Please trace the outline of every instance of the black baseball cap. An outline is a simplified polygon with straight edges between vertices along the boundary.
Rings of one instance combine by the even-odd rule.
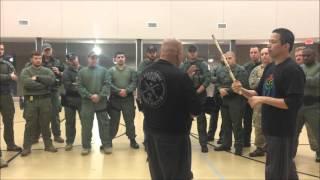
[[[47,43],[44,43],[42,46],[42,51],[46,50],[47,49],[52,49],[52,48],[51,44]]]
[[[197,52],[198,48],[194,45],[190,45],[188,48],[188,52],[193,53],[193,52]]]
[[[72,61],[76,59],[77,55],[74,53],[69,53],[66,55],[66,59],[69,61]]]
[[[154,46],[152,45],[148,47],[146,51],[148,53],[153,53],[157,52],[157,48]]]

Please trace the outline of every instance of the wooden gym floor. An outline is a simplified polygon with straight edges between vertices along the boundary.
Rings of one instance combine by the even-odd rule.
[[[113,141],[113,155],[104,155],[99,150],[100,143],[98,133],[97,123],[95,121],[93,132],[94,132],[92,141],[93,147],[91,154],[84,157],[80,155],[81,150],[80,125],[79,117],[77,120],[77,135],[73,150],[69,152],[64,151],[64,144],[55,144],[59,149],[59,153],[50,153],[43,151],[43,143],[41,138],[40,143],[33,146],[32,154],[27,157],[22,158],[18,153],[5,151],[6,145],[2,137],[0,142],[4,160],[9,161],[9,167],[0,170],[0,179],[15,179],[17,180],[28,179],[32,180],[37,179],[111,179],[126,180],[133,179],[137,180],[150,179],[149,171],[145,153],[142,144],[143,139],[142,124],[143,115],[138,111],[135,120],[137,135],[137,140],[140,145],[140,150],[134,150],[130,148],[128,139],[124,134]],[[201,153],[197,138],[196,122],[191,130],[195,137],[191,136],[192,144],[192,170],[194,174],[194,179],[204,180],[221,179],[252,179],[256,180],[260,179],[264,179],[264,167],[265,157],[255,158],[249,158],[248,153],[254,149],[254,145],[250,148],[245,148],[243,157],[236,156],[228,152],[215,152],[212,147],[217,144],[210,142],[209,148],[209,153],[205,154]],[[320,164],[315,162],[315,153],[310,150],[306,132],[304,128],[300,138],[300,144],[296,160],[297,168],[300,179],[311,180],[316,179],[320,179]],[[14,127],[16,143],[21,146],[23,142],[23,135],[25,122],[22,116],[22,112],[16,103],[16,110]],[[62,122],[61,127],[64,139],[65,129],[65,122]],[[121,126],[118,135],[125,133],[125,127]],[[60,118],[64,119],[64,113],[61,111]],[[1,135],[3,130],[2,119],[1,121]]]

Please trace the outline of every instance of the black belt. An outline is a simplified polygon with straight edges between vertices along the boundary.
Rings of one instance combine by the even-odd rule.
[[[66,93],[65,95],[66,97],[70,97],[81,98],[80,94],[74,93],[75,94],[70,93]]]
[[[316,103],[320,103],[320,96],[304,96],[303,99],[303,104],[308,106],[312,105]]]
[[[51,97],[50,94],[45,94],[43,95],[26,95],[24,96],[25,100],[33,101],[35,99],[43,99]]]

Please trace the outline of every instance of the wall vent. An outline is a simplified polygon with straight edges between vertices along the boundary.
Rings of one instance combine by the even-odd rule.
[[[225,23],[219,23],[218,26],[219,29],[226,29],[227,28],[227,24]]]
[[[29,21],[24,19],[20,20],[18,22],[19,25],[23,25],[24,26],[29,25]]]
[[[151,28],[155,28],[158,27],[158,23],[154,22],[148,22],[147,25],[147,27]]]

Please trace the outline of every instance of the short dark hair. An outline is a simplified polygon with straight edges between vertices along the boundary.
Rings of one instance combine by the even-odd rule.
[[[249,49],[256,48],[257,48],[259,52],[260,50],[260,49],[257,45],[253,45],[252,47],[251,45]]]
[[[292,51],[295,39],[295,37],[293,33],[289,30],[285,28],[278,28],[274,30],[273,29],[272,33],[276,33],[280,35],[280,40],[282,45],[286,44],[287,42],[290,45],[289,50],[290,53]]]
[[[31,57],[38,56],[42,56],[42,54],[38,51],[34,51],[31,53]]]
[[[123,52],[119,52],[121,51],[117,52],[116,52],[114,56],[115,57],[119,56],[117,55],[122,55],[126,56],[127,55]]]

